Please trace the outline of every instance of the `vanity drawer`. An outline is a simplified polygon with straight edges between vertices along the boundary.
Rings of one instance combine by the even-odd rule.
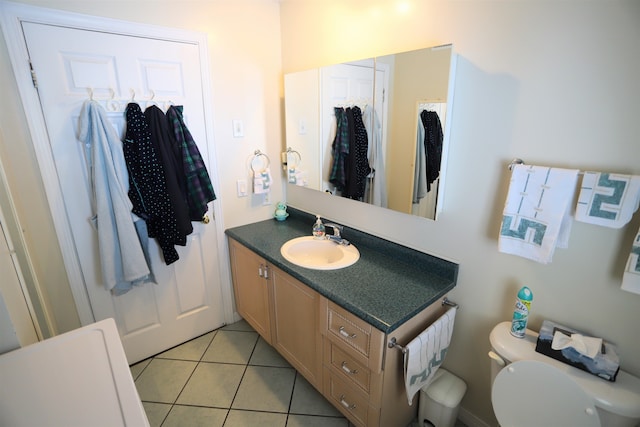
[[[330,366],[333,370],[333,374],[342,376],[344,380],[358,386],[363,391],[368,394],[371,392],[371,379],[372,375],[370,370],[338,346],[329,340],[325,340],[324,351],[324,362],[326,366]]]
[[[328,301],[327,307],[326,334],[329,339],[335,343],[344,344],[344,349],[350,349],[349,353],[359,361],[370,369],[375,372],[380,372],[381,368],[384,343],[384,334],[359,318],[330,301]]]
[[[325,367],[324,372],[324,394],[326,398],[344,414],[348,417],[351,422],[357,426],[363,427],[377,425],[378,421],[378,410],[369,406],[366,398],[361,391],[345,382],[338,376],[332,373],[329,369]]]

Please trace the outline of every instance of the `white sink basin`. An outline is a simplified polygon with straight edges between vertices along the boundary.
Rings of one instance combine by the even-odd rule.
[[[358,249],[351,244],[347,246],[341,245],[325,239],[316,239],[312,236],[305,236],[290,240],[283,244],[281,248],[281,253],[286,260],[299,266],[311,269],[324,270],[330,270],[339,269],[350,266],[357,262],[360,256]]]

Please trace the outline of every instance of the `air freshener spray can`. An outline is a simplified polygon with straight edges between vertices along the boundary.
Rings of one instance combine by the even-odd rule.
[[[517,295],[512,321],[511,334],[516,337],[520,338],[524,338],[529,315],[531,304],[533,297],[531,290],[525,286],[520,289]]]

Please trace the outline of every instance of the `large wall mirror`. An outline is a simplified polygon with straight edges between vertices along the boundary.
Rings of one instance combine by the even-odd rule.
[[[454,90],[455,55],[450,44],[328,66],[285,75],[285,111],[287,151],[287,178],[289,184],[348,198],[409,214],[435,220],[442,207],[447,160],[451,110]]]

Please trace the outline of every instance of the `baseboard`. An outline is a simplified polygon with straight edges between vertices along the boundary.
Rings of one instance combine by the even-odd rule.
[[[468,427],[489,427],[491,426],[464,408],[460,407],[458,415],[458,419],[462,422]]]

